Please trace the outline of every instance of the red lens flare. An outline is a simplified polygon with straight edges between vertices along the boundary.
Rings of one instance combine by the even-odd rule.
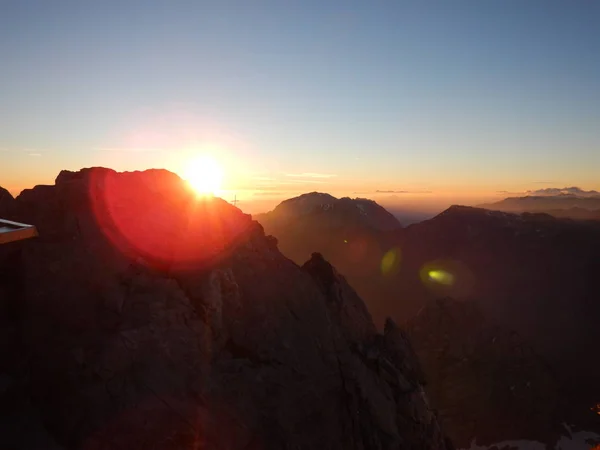
[[[103,233],[118,250],[132,259],[141,260],[149,265],[166,268],[194,268],[218,257],[228,254],[232,246],[244,238],[245,232],[252,224],[251,218],[219,198],[199,197],[175,174],[162,170],[140,172],[118,173],[108,170],[93,170],[90,175],[89,196],[96,220]]]

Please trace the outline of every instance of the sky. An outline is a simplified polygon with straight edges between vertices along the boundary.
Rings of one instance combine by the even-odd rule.
[[[131,171],[160,166],[181,174],[196,154],[211,154],[223,168],[223,196],[238,196],[251,210],[262,209],[299,192],[320,191],[341,195],[390,198],[413,205],[474,203],[512,192],[569,186],[600,190],[600,1],[505,0],[447,1],[312,0],[118,1],[0,0],[0,184],[14,193],[37,184],[51,184],[60,170],[99,166]]]

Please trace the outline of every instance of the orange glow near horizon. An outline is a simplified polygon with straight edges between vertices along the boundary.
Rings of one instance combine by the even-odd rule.
[[[196,193],[200,196],[218,195],[222,189],[223,171],[217,160],[207,155],[201,155],[189,161],[184,171],[183,177],[189,184]]]

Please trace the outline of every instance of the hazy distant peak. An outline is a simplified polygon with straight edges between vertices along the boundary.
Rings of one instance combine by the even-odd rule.
[[[325,202],[329,201],[330,202],[337,201],[337,198],[327,193],[323,193],[314,191],[314,192],[306,193],[283,201],[282,204],[289,204],[308,203]]]
[[[433,218],[455,216],[466,216],[485,215],[488,211],[482,208],[460,205],[452,205]]]
[[[530,195],[519,197],[509,197],[500,201],[488,204],[478,205],[481,207],[492,210],[503,211],[517,213],[529,212],[534,213],[544,213],[561,218],[569,218],[581,220],[600,220],[600,194],[596,191],[584,191],[576,187],[559,189],[551,188],[535,191],[535,195]]]
[[[266,215],[277,220],[291,220],[323,213],[329,223],[341,226],[359,223],[373,229],[382,230],[391,230],[401,228],[400,222],[384,208],[371,199],[343,197],[339,199],[327,193],[311,192],[283,201],[271,212]]]
[[[302,216],[313,212],[317,210],[328,209],[329,207],[339,200],[329,194],[316,192],[312,192],[285,200],[278,205],[273,212],[281,214],[296,216]]]
[[[501,221],[506,224],[513,223],[519,223],[527,219],[536,220],[556,220],[551,215],[543,213],[511,212],[487,209],[482,207],[476,207],[456,205],[453,205],[432,219],[444,217],[463,218],[472,221],[478,219],[492,221]]]
[[[540,196],[544,197],[551,196],[565,196],[588,197],[600,197],[600,192],[593,190],[587,191],[575,186],[559,188],[546,188],[533,191],[527,191],[528,196]]]
[[[471,232],[476,228],[492,226],[499,226],[503,228],[510,228],[521,227],[524,221],[524,217],[519,214],[509,213],[501,211],[497,211],[476,207],[457,205],[453,205],[428,222],[446,224],[453,223],[460,226],[465,225]]]
[[[579,227],[583,230],[593,227],[593,223],[583,222],[574,222],[542,212],[528,212],[516,213],[472,207],[454,205],[432,219],[422,223],[423,227],[435,233],[446,230],[454,229],[456,233],[461,233],[469,238],[473,238],[490,233],[508,233],[514,237],[541,239],[549,239],[553,238],[574,226]]]

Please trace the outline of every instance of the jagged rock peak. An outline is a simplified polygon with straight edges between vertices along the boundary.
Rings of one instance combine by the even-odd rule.
[[[114,174],[118,173],[115,170],[102,167],[93,167],[89,168],[83,168],[78,171],[61,170],[55,180],[56,185],[67,182],[71,181],[82,180],[94,174],[104,173],[105,174]]]
[[[389,317],[385,319],[384,329],[384,333],[387,334],[393,333],[400,329],[394,320],[390,317]]]
[[[13,198],[9,191],[4,188],[1,185],[0,188],[0,201],[6,198],[9,199],[13,199]]]
[[[328,207],[338,201],[338,199],[330,194],[317,192],[311,192],[285,200],[278,205],[274,210],[285,211],[292,211],[297,214],[306,214],[311,212],[316,208]]]
[[[121,181],[126,180],[133,183],[141,183],[150,187],[154,184],[159,188],[163,188],[180,189],[188,195],[194,195],[191,191],[185,187],[185,182],[176,174],[165,169],[147,169],[142,171],[118,172],[112,169],[101,167],[92,167],[90,168],[83,168],[77,171],[62,170],[55,180],[55,185],[60,185],[71,182],[80,181],[90,182],[95,181],[101,182],[109,178],[115,178]]]
[[[350,286],[342,275],[319,253],[313,253],[311,259],[305,263],[302,267],[312,278],[325,296],[328,308],[332,311],[332,316],[341,326],[347,338],[354,341],[366,340],[375,335],[376,330],[371,316],[362,300]]]
[[[318,283],[323,291],[328,292],[331,286],[336,280],[336,275],[335,270],[331,264],[327,262],[321,253],[313,252],[309,261],[306,262],[303,267],[307,272],[309,272]]]
[[[397,325],[392,319],[388,317],[385,322],[384,329],[384,337],[385,347],[390,351],[392,359],[398,364],[402,364],[405,369],[406,375],[412,380],[414,384],[426,385],[426,379],[414,349],[406,332]]]
[[[14,204],[14,199],[12,195],[11,195],[9,191],[0,186],[0,214],[6,214],[9,210]]]

